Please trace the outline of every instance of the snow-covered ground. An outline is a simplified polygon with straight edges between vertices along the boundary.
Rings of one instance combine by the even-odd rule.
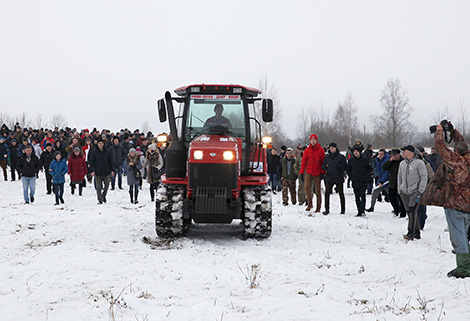
[[[401,235],[406,231],[407,220],[394,217],[388,203],[377,203],[375,212],[364,218],[357,218],[352,189],[347,189],[347,214],[339,215],[339,197],[332,194],[332,213],[327,216],[320,214],[308,218],[302,206],[282,206],[280,192],[273,198],[273,234],[266,240],[242,240],[239,222],[228,225],[195,225],[187,237],[171,241],[157,239],[154,228],[154,205],[150,202],[147,184],[140,195],[140,205],[129,204],[127,191],[109,191],[107,204],[98,206],[93,188],[87,186],[82,197],[70,194],[70,188],[66,189],[64,206],[54,206],[53,195],[45,195],[45,180],[38,179],[35,204],[23,205],[21,182],[0,182],[0,320],[268,320],[470,320],[470,279],[459,280],[446,278],[446,273],[455,266],[442,208],[428,208],[428,220],[420,241],[406,242]]]

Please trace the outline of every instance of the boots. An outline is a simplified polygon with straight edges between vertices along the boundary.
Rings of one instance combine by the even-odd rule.
[[[134,194],[132,188],[129,192],[130,198],[130,202],[133,203],[134,203]]]
[[[456,256],[457,267],[449,272],[448,272],[447,276],[449,277],[462,278],[470,277],[470,254],[466,253],[457,253]]]
[[[374,207],[371,206],[371,207],[365,210],[368,212],[374,212]]]
[[[72,184],[71,187],[71,194],[74,195],[75,191],[75,184]]]
[[[83,187],[82,184],[79,184],[79,189],[78,187],[79,191],[79,196],[82,196]]]
[[[134,204],[138,204],[138,197],[139,191],[137,188],[135,191],[135,195]]]

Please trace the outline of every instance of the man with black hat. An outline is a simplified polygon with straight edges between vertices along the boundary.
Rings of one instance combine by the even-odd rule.
[[[386,169],[389,173],[389,195],[391,206],[392,204],[394,214],[397,216],[399,215],[402,218],[406,217],[406,210],[402,201],[400,197],[399,197],[397,185],[399,165],[403,159],[399,149],[392,149],[390,153],[390,159],[385,162],[382,167],[385,171]]]
[[[323,212],[324,216],[329,214],[330,206],[330,196],[332,192],[334,185],[339,194],[341,207],[341,214],[345,214],[345,204],[344,187],[343,189],[344,181],[344,172],[347,168],[347,164],[345,156],[340,153],[337,147],[337,143],[331,142],[328,147],[328,152],[325,157],[322,168],[325,172],[325,176],[324,180],[325,184],[325,211]]]
[[[400,163],[399,167],[397,184],[399,193],[408,214],[408,233],[403,237],[408,240],[420,239],[420,227],[417,210],[418,211],[419,200],[426,188],[428,178],[425,163],[415,156],[415,149],[412,145],[408,145],[402,148],[404,160]]]
[[[42,166],[41,172],[44,168],[45,172],[46,182],[46,188],[47,194],[51,194],[52,192],[52,177],[49,171],[49,168],[51,163],[54,158],[54,152],[52,146],[52,144],[48,141],[47,140],[45,149],[42,153],[40,158],[41,168]]]
[[[356,216],[360,217],[365,215],[366,193],[367,184],[373,169],[368,160],[361,154],[362,150],[361,146],[356,146],[356,144],[353,148],[353,157],[349,160],[347,168],[347,172],[352,182],[352,186],[354,191],[356,203],[357,208],[358,212]]]

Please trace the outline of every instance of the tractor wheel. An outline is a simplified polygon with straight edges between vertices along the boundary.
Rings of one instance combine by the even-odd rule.
[[[177,184],[160,184],[157,190],[156,201],[156,211],[155,216],[156,232],[159,237],[168,238],[182,236],[189,228],[189,224],[183,220],[183,200],[185,196],[185,186]]]
[[[244,208],[244,217],[243,221],[244,225],[244,238],[267,238],[271,235],[272,225],[272,195],[271,188],[265,184],[261,186],[252,186],[243,188]]]

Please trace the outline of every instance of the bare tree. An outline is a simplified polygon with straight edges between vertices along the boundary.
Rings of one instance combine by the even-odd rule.
[[[344,99],[344,101],[338,105],[333,117],[333,124],[335,127],[339,139],[338,143],[343,143],[344,147],[353,146],[353,139],[357,136],[358,128],[358,120],[357,113],[358,109],[355,105],[353,99],[352,94],[348,93]]]
[[[140,128],[142,133],[143,133],[147,134],[148,130],[149,132],[150,126],[148,121],[144,121],[142,124],[141,128]]]
[[[16,116],[15,118],[15,122],[19,123],[20,126],[24,128],[29,126],[30,124],[30,122],[25,112],[22,112],[22,113]]]
[[[405,142],[410,142],[416,132],[415,127],[409,120],[413,110],[409,103],[409,99],[405,90],[403,90],[399,79],[389,79],[385,87],[382,92],[380,99],[381,105],[383,111],[381,115],[376,115],[371,117],[375,127],[375,133],[382,138],[384,144],[388,145],[390,147],[396,147]]]
[[[452,119],[452,113],[450,110],[448,105],[445,106],[447,107],[438,110],[432,117],[432,119],[435,124],[439,124],[442,120],[446,119],[448,120]]]
[[[55,128],[56,127],[60,128],[64,128],[67,126],[67,122],[65,118],[60,114],[56,114],[52,116],[49,125],[50,123],[51,128]]]
[[[38,129],[41,128],[45,127],[47,124],[46,118],[41,114],[37,114],[37,116],[33,119],[32,124],[33,127]]]
[[[0,112],[0,125],[6,124],[11,130],[13,129],[14,125],[14,121],[11,116],[3,112]]]
[[[457,129],[466,140],[468,138],[467,135],[469,133],[470,127],[469,129],[470,122],[469,117],[467,111],[468,111],[466,107],[465,106],[465,102],[463,99],[460,103],[460,106],[458,110],[458,116],[455,124]]]

